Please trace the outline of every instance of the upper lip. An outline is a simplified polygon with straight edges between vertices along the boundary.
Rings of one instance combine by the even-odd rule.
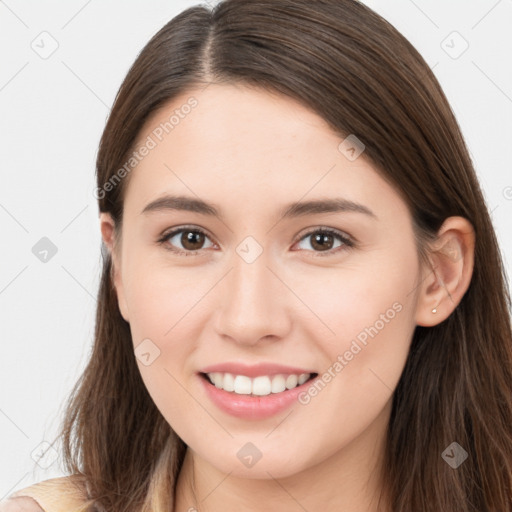
[[[236,375],[242,375],[253,378],[258,376],[282,374],[294,374],[298,375],[306,373],[311,374],[316,372],[307,369],[271,363],[261,363],[250,365],[238,362],[225,362],[208,366],[199,371],[202,373],[212,373],[214,372],[229,373]]]

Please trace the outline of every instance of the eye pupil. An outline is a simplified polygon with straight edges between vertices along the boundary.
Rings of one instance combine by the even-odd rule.
[[[318,233],[313,236],[313,240],[312,247],[322,250],[328,250],[331,248],[333,240],[333,235],[326,233]],[[327,247],[326,246],[325,241],[327,237],[328,240]]]
[[[204,234],[199,232],[191,231],[184,231],[181,238],[182,238],[181,242],[186,249],[191,250],[197,250],[201,247],[189,246],[186,245],[190,243],[193,245],[195,243],[201,246],[204,242]],[[200,237],[198,242],[197,237]]]

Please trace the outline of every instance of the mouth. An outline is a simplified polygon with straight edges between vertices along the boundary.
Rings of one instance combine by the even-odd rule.
[[[300,399],[299,397],[311,383],[318,373],[261,375],[257,375],[253,378],[243,375],[239,375],[220,372],[202,372],[198,374],[206,396],[219,410],[234,417],[245,420],[263,420],[285,411]]]
[[[318,373],[283,374],[263,375],[252,377],[225,372],[200,372],[199,375],[208,385],[236,396],[259,398],[269,396],[280,396],[305,385],[310,381],[317,377]]]

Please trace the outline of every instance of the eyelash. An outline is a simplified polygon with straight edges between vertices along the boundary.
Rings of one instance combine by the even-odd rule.
[[[338,238],[343,244],[342,246],[326,251],[311,251],[317,254],[313,257],[323,257],[335,254],[342,250],[346,250],[355,246],[354,242],[351,238],[339,231],[331,228],[324,227],[320,227],[303,234],[295,243],[299,242],[303,239],[317,233],[328,233]],[[200,233],[210,238],[206,232],[200,228],[189,226],[184,226],[164,234],[163,236],[156,241],[165,247],[165,249],[177,254],[185,256],[197,256],[203,250],[187,251],[172,247],[166,243],[171,238],[177,234],[183,232],[189,232]]]

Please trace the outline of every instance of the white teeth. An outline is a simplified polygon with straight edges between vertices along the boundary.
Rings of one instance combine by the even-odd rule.
[[[252,382],[252,394],[262,396],[267,395],[271,393],[271,381],[269,377],[265,376],[259,376],[254,378]]]
[[[271,385],[271,392],[274,393],[278,393],[284,391],[286,388],[286,380],[284,376],[282,375],[277,375],[273,377]]]
[[[251,394],[251,380],[248,376],[237,375],[234,380],[234,392],[238,394]]]
[[[286,380],[286,387],[287,389],[291,389],[297,386],[298,379],[297,375],[294,375],[292,374],[288,376]]]
[[[218,388],[222,389],[223,387],[223,375],[220,373],[216,372],[211,374],[211,378],[214,385]]]
[[[232,374],[226,373],[227,374],[224,374],[223,382],[221,379],[221,383],[223,390],[232,392],[235,390],[234,383],[234,378]],[[221,375],[222,378],[222,374],[218,374]]]
[[[210,381],[218,388],[227,391],[245,395],[251,394],[259,396],[264,396],[273,393],[280,393],[288,389],[292,389],[304,383],[310,378],[311,374],[305,373],[298,375],[293,374],[287,375],[280,374],[272,376],[259,376],[252,379],[243,375],[234,375],[230,373],[214,372],[206,374]]]
[[[301,374],[298,379],[298,384],[301,385],[308,380],[309,376],[309,374]]]

